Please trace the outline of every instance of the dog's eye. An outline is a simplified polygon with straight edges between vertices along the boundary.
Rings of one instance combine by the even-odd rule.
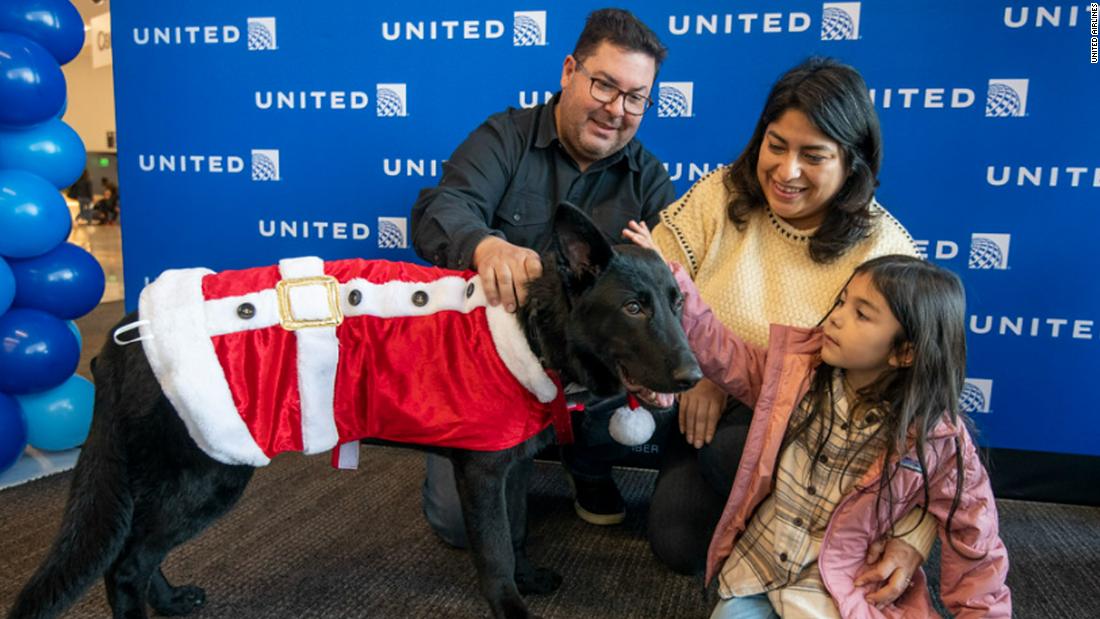
[[[673,300],[672,308],[675,312],[679,312],[682,310],[684,303],[683,297],[678,297]]]
[[[624,311],[630,315],[637,315],[641,313],[643,308],[639,302],[635,301],[631,301],[626,303],[623,307]]]

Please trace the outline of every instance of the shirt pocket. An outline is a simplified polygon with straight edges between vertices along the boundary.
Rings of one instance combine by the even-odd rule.
[[[505,196],[496,212],[493,227],[503,232],[507,240],[516,245],[531,248],[538,248],[541,241],[548,237],[550,232],[550,224],[553,208],[546,196],[529,191],[516,191]]]

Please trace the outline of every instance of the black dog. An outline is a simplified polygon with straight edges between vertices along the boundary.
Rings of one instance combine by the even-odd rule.
[[[198,586],[171,586],[159,568],[168,551],[190,539],[234,506],[254,472],[252,467],[219,463],[200,450],[159,386],[141,346],[120,346],[109,340],[93,365],[96,387],[94,422],[77,466],[59,535],[46,559],[16,600],[10,618],[57,617],[102,573],[114,618],[146,618],[147,604],[162,615],[184,615],[205,604],[204,592]],[[566,381],[578,382],[598,396],[613,396],[627,390],[683,391],[702,377],[679,323],[680,293],[666,266],[654,252],[627,245],[613,247],[582,212],[564,204],[555,215],[552,249],[543,257],[544,275],[530,284],[528,302],[517,314],[531,348],[547,367],[559,370]],[[525,553],[527,480],[532,456],[553,438],[549,428],[514,448],[490,452],[435,448],[453,460],[471,550],[480,584],[494,617],[526,617],[530,615],[520,594],[554,591],[562,579],[550,570],[531,567]],[[131,314],[120,325],[129,324],[138,318]]]

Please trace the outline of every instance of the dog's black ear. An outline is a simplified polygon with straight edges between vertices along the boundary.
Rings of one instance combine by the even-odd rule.
[[[561,202],[555,212],[553,227],[553,246],[561,264],[567,271],[572,280],[584,286],[591,282],[607,267],[614,253],[611,244],[585,213],[568,202]]]

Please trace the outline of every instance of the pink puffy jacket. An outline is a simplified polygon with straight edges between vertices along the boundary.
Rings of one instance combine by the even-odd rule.
[[[736,478],[708,552],[706,579],[708,584],[719,571],[756,508],[771,491],[781,445],[792,412],[805,395],[820,357],[821,330],[772,326],[767,349],[755,347],[738,338],[715,318],[684,271],[674,264],[674,273],[685,295],[683,324],[705,376],[754,409],[754,415]],[[959,619],[975,617],[1011,617],[1011,596],[1005,580],[1008,569],[1007,551],[998,534],[998,516],[988,477],[967,431],[944,420],[935,428],[926,445],[930,503],[927,514],[939,522],[941,543],[941,596],[947,608]],[[893,604],[880,611],[864,601],[869,589],[852,584],[863,565],[868,547],[883,534],[875,516],[876,494],[884,463],[881,457],[856,485],[856,489],[842,499],[831,517],[818,558],[823,583],[846,619],[935,617],[923,570],[914,574],[912,586]],[[902,458],[904,464],[891,483],[895,504],[883,503],[882,512],[895,522],[921,503],[924,497],[915,449]],[[944,528],[956,488],[956,451],[961,449],[965,472],[962,499],[952,521],[952,541],[966,556],[947,543]]]

